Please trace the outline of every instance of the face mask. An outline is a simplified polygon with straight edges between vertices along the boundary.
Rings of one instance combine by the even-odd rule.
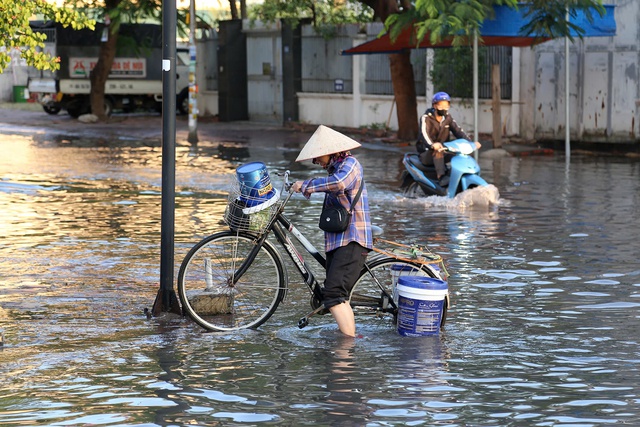
[[[436,109],[436,111],[439,116],[443,116],[443,117],[447,115],[448,111],[448,109]]]

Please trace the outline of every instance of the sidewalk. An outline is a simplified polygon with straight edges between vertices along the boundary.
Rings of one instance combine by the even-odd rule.
[[[33,131],[71,136],[100,138],[107,139],[128,139],[161,141],[163,124],[161,115],[157,113],[114,114],[107,123],[83,123],[63,112],[56,115],[50,115],[43,111],[41,105],[30,103],[0,103],[0,131],[12,130],[22,133]],[[272,139],[272,133],[290,133],[295,131],[275,124],[248,122],[218,122],[208,118],[202,118],[198,120],[197,131],[199,140],[215,141],[220,140],[236,140],[268,135]],[[186,143],[188,134],[188,121],[186,116],[176,116],[176,143]]]
[[[0,103],[0,131],[53,133],[61,135],[119,140],[141,140],[162,142],[162,116],[157,113],[114,114],[107,123],[83,123],[63,112],[53,116],[45,113],[39,104],[29,103]],[[304,141],[314,132],[316,125],[295,123],[288,127],[272,123],[262,123],[247,121],[219,122],[214,118],[198,118],[197,133],[199,141],[217,142],[227,141],[248,142],[252,140],[260,140],[268,143],[281,144],[292,138]],[[480,134],[480,141],[483,145],[480,154],[491,152],[493,156],[501,155],[522,156],[564,154],[564,141],[527,141],[517,138],[505,139],[501,150],[494,150],[490,135]],[[572,141],[572,153],[591,155],[608,155],[640,158],[640,143],[605,143],[597,144]],[[414,146],[409,142],[395,140],[393,132],[387,132],[381,129],[339,128],[335,128],[361,142],[402,148]],[[188,121],[186,116],[176,116],[176,144],[187,144],[188,130]]]

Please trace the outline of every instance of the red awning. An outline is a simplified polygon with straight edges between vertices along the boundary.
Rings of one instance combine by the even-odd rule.
[[[377,53],[397,53],[406,49],[423,48],[432,48],[449,47],[453,44],[451,37],[435,44],[431,43],[428,36],[423,39],[418,45],[412,28],[406,28],[397,38],[394,43],[392,42],[389,33],[349,49],[342,51],[342,55],[368,54]],[[518,36],[484,36],[482,39],[482,45],[487,46],[498,46],[527,47],[548,40],[548,39]]]

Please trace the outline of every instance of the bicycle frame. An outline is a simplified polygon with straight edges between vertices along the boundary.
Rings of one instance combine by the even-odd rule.
[[[284,214],[281,213],[276,216],[277,221],[274,224],[272,229],[277,240],[285,249],[307,285],[312,290],[317,281],[312,271],[308,266],[302,255],[297,249],[289,237],[289,234],[293,235],[296,239],[315,260],[324,268],[326,268],[326,260],[307,238],[300,232]]]
[[[294,225],[283,213],[284,209],[293,194],[289,192],[277,213],[266,228],[264,233],[258,239],[255,247],[247,257],[234,276],[234,283],[240,278],[253,261],[263,243],[272,230],[278,242],[284,248],[300,274],[312,295],[320,301],[322,297],[320,293],[320,286],[315,276],[302,255],[298,250],[289,236],[290,233],[318,263],[324,269],[326,269],[326,259],[318,250]],[[372,272],[366,262],[364,268],[370,273],[380,290],[386,294],[384,288]],[[288,189],[291,185],[287,182],[288,172],[285,176],[285,182],[284,187]],[[397,308],[392,302],[393,308]]]
[[[286,297],[290,285],[282,252],[277,246],[284,249],[310,291],[312,311],[298,321],[300,329],[306,326],[310,317],[326,310],[322,302],[322,287],[303,255],[303,247],[325,271],[328,259],[305,236],[283,212],[292,195],[291,186],[287,181],[288,171],[285,175],[285,186],[287,193],[270,211],[268,221],[255,228],[246,227],[225,214],[225,220],[231,227],[231,232],[224,232],[207,237],[192,248],[181,265],[179,276],[180,297],[188,312],[203,327],[213,330],[224,330],[247,327],[257,327],[267,320]],[[397,315],[398,307],[391,294],[389,287],[408,263],[411,271],[424,270],[424,275],[438,278],[438,273],[424,266],[429,262],[413,261],[417,256],[412,248],[410,260],[384,249],[374,248],[377,254],[367,259],[349,296],[349,301],[356,314],[372,314],[380,318],[386,314]],[[206,255],[199,255],[202,249],[216,241],[232,243],[226,250],[222,247],[220,292],[211,294],[214,300],[202,299],[202,288],[193,294],[193,302],[203,308],[203,315],[208,317],[209,303],[218,304],[217,296],[236,293],[241,298],[255,298],[248,292],[245,296],[244,287],[253,280],[265,284],[275,298],[257,304],[255,314],[250,302],[238,305],[241,323],[217,326],[202,318],[187,296],[187,289],[192,285],[185,285],[185,275],[189,274],[192,260],[199,257],[199,263],[204,262],[204,270],[194,272],[193,282],[203,284],[201,280],[207,281],[207,262],[212,263]],[[257,270],[250,268],[259,255],[262,264],[265,255],[270,258],[280,278],[276,287],[261,281],[261,264]],[[243,240],[241,253],[236,253],[240,246],[232,240],[235,233],[239,242]],[[228,314],[223,307],[219,314],[216,307],[212,310],[213,315]],[[268,240],[272,231],[278,244]],[[247,273],[250,277],[247,283],[241,280]],[[227,304],[235,303],[227,298],[221,302]],[[212,256],[216,257],[217,253],[212,245]],[[402,245],[381,240],[398,246]],[[237,284],[239,290],[233,291]],[[247,326],[241,326],[247,320]],[[397,264],[402,264],[398,271]],[[302,247],[296,245],[296,240]]]

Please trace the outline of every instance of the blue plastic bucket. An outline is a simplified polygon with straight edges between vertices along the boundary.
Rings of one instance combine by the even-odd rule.
[[[398,298],[397,287],[398,279],[402,276],[426,276],[425,272],[420,270],[419,267],[405,264],[394,264],[391,266],[392,288],[392,294],[394,303],[398,306]]]
[[[397,283],[398,302],[397,330],[400,335],[414,337],[438,334],[442,323],[445,300],[448,293],[447,283],[438,279],[421,276],[400,276]]]
[[[277,201],[278,193],[273,187],[265,164],[261,162],[252,162],[240,166],[236,170],[237,179],[240,187],[240,200],[249,208],[256,208],[254,211],[270,206]]]

